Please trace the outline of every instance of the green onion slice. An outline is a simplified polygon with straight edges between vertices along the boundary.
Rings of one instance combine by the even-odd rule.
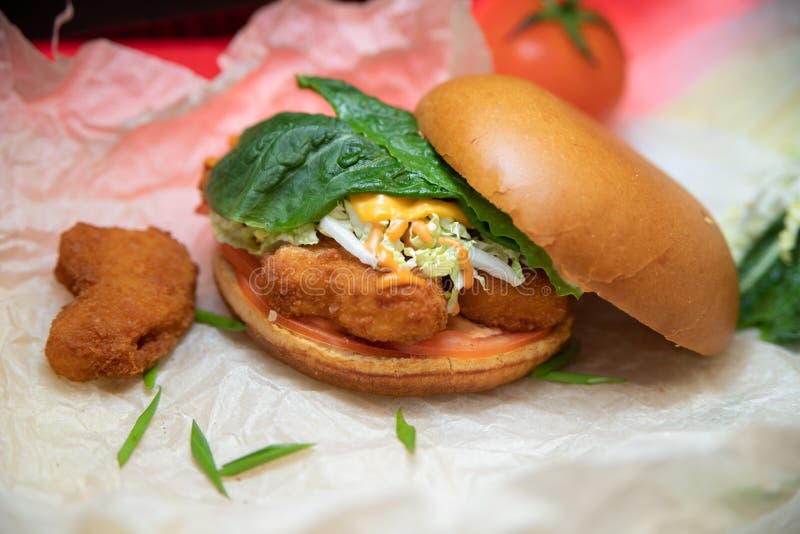
[[[234,460],[223,465],[219,470],[219,475],[227,477],[234,476],[287,455],[295,453],[313,446],[315,444],[307,443],[295,443],[291,444],[282,444],[270,445]]]
[[[396,434],[398,439],[405,446],[409,453],[415,453],[415,445],[416,431],[415,427],[407,423],[403,415],[402,408],[399,408],[396,415]]]
[[[195,309],[195,321],[222,329],[236,331],[241,331],[245,329],[246,325],[239,321],[234,319],[218,315],[210,311],[199,309]]]
[[[616,383],[625,382],[625,378],[600,375],[578,373],[558,371],[553,371],[543,376],[537,378],[547,381],[554,382],[587,385],[593,385],[607,383]]]
[[[137,419],[129,434],[117,454],[118,463],[120,468],[124,466],[137,446],[144,434],[158,406],[161,395],[161,388],[159,387],[157,393],[148,406]]]
[[[571,340],[558,354],[532,371],[529,376],[538,379],[553,382],[587,385],[592,385],[606,383],[614,383],[625,382],[624,378],[561,371],[565,366],[569,364],[580,349],[580,343],[576,340]]]
[[[220,473],[217,468],[209,445],[204,435],[194,419],[192,425],[190,444],[192,454],[197,463],[220,493],[229,498],[221,479]]]
[[[529,376],[536,378],[541,378],[551,372],[558,371],[570,363],[579,350],[580,346],[579,342],[576,340],[571,340],[557,355],[532,370]]]
[[[158,369],[158,361],[152,367],[143,374],[143,379],[144,383],[147,388],[151,389],[155,386],[156,382],[157,375]]]

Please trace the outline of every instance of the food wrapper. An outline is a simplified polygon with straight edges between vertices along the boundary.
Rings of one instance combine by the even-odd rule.
[[[456,74],[489,70],[489,56],[464,3],[388,0],[356,5],[301,0],[274,4],[257,12],[220,59],[222,74],[210,83],[186,69],[106,41],[90,42],[72,59],[45,60],[7,20],[0,18],[0,445],[0,532],[214,532],[221,531],[388,532],[714,532],[734,528],[742,532],[800,532],[800,358],[790,350],[759,341],[756,331],[740,332],[726,353],[707,359],[682,350],[590,294],[577,303],[575,335],[584,346],[570,369],[626,377],[624,384],[574,386],[524,379],[487,393],[400,399],[344,391],[306,377],[267,356],[246,335],[196,324],[160,366],[161,403],[147,432],[125,468],[118,468],[115,453],[153,394],[139,378],[73,383],[55,376],[42,353],[52,319],[72,297],[53,277],[59,234],[78,221],[135,228],[162,227],[186,244],[199,267],[198,306],[226,313],[209,273],[215,244],[206,218],[193,212],[200,199],[196,186],[205,158],[226,152],[228,136],[273,113],[286,109],[331,113],[319,97],[294,88],[295,72],[341,77],[393,104],[409,108],[434,84]],[[789,0],[769,3],[631,59],[631,87],[615,129],[700,197],[716,215],[752,194],[763,175],[789,169],[798,144],[798,16]],[[226,480],[230,501],[218,494],[192,460],[188,439],[193,418],[204,431],[219,464],[271,443],[312,442],[316,447]],[[677,66],[690,55],[695,66],[678,91],[646,103],[646,73]],[[399,406],[417,430],[417,452],[411,456],[395,437],[394,416]]]

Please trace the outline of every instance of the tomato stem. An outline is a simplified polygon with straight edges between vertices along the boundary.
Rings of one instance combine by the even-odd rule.
[[[587,23],[607,24],[601,15],[595,12],[583,9],[580,4],[580,0],[566,0],[562,2],[554,0],[544,0],[542,9],[527,16],[512,31],[510,37],[514,38],[528,29],[543,22],[554,22],[560,24],[571,41],[585,58],[591,63],[595,63],[595,58],[588,46],[581,31],[581,25]]]

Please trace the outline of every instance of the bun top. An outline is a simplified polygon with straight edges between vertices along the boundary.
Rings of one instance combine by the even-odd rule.
[[[563,277],[585,290],[595,293],[675,343],[707,356],[722,351],[732,339],[738,313],[738,278],[732,256],[717,225],[706,209],[688,192],[650,162],[585,115],[525,80],[500,75],[480,75],[455,78],[434,88],[422,98],[415,112],[422,132],[439,154],[483,196],[511,216],[515,225],[548,253]]]

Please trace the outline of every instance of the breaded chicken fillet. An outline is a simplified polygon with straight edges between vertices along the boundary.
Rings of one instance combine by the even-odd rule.
[[[543,271],[528,270],[523,284],[516,287],[485,274],[485,288],[476,282],[470,290],[463,290],[459,300],[461,314],[471,320],[507,331],[531,331],[554,326],[563,320],[567,313],[567,297],[558,296]]]
[[[331,319],[346,332],[372,341],[391,342],[413,342],[429,338],[446,327],[448,318],[446,303],[440,283],[437,279],[426,279],[419,284],[402,285],[387,282],[387,274],[369,267],[344,250],[332,240],[323,238],[319,244],[311,246],[284,245],[263,259],[263,275],[258,283],[269,303],[278,313],[289,316],[315,316]]]
[[[56,278],[77,296],[53,320],[45,349],[47,358],[54,372],[71,380],[86,381],[102,377],[119,377],[139,374],[153,366],[157,360],[171,351],[180,337],[192,324],[194,316],[194,298],[197,270],[185,247],[165,232],[152,228],[143,231],[96,227],[82,222],[61,235],[58,261],[55,271]]]

